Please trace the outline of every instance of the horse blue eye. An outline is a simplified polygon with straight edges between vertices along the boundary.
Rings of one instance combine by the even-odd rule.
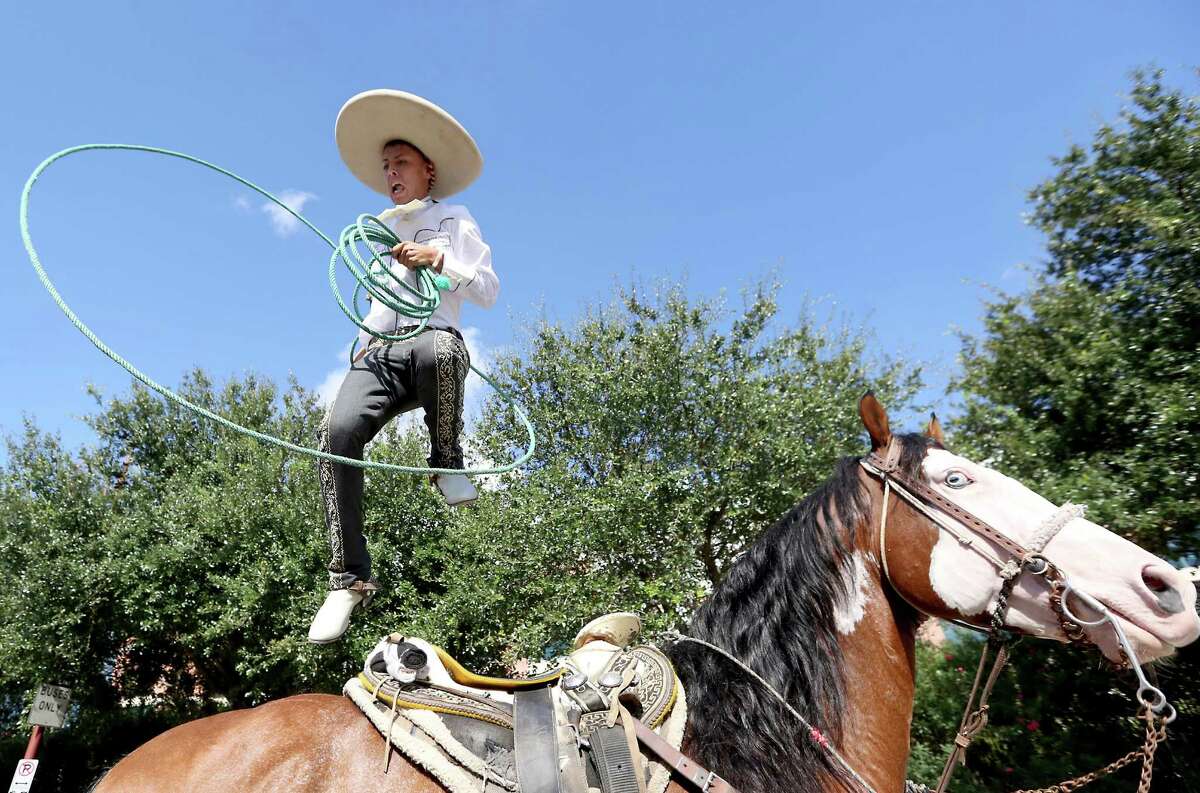
[[[970,484],[972,480],[964,473],[956,470],[952,470],[945,475],[944,481],[949,487],[956,488],[962,488]]]

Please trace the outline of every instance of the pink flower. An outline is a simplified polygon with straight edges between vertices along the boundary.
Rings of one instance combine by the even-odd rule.
[[[953,661],[954,659],[953,655],[949,654],[944,654],[944,660],[949,661]]]
[[[828,739],[817,728],[813,727],[810,731],[810,736],[814,742],[823,747],[828,747]]]
[[[960,666],[956,666],[956,671],[961,673],[965,671],[964,667]]]
[[[1004,773],[1009,774],[1013,773],[1013,767],[1005,767],[1004,769]]]
[[[1025,725],[1029,731],[1037,731],[1040,726],[1039,722],[1036,720],[1031,720]]]

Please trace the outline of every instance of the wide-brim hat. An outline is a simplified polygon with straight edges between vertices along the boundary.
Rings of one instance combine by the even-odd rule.
[[[406,141],[417,148],[435,165],[437,177],[430,196],[440,199],[462,191],[480,175],[483,163],[482,156],[473,138],[455,118],[438,106],[421,97],[399,90],[377,89],[361,93],[348,100],[339,112],[335,125],[335,138],[341,157],[352,173],[370,188],[385,195],[390,195],[385,172],[382,167],[382,149],[387,142],[398,139]]]

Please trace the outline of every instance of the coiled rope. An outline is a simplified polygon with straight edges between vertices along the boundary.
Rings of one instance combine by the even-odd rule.
[[[535,431],[526,413],[492,378],[471,363],[470,368],[494,389],[513,409],[526,429],[529,441],[526,450],[510,463],[489,468],[455,469],[408,466],[350,458],[295,444],[241,425],[192,402],[151,378],[109,347],[78,317],[61,296],[41,264],[29,230],[28,214],[30,195],[39,177],[52,163],[69,155],[89,150],[126,150],[169,156],[197,164],[224,175],[253,190],[286,211],[328,244],[333,251],[329,266],[329,283],[339,306],[350,320],[374,337],[390,342],[411,338],[424,331],[429,318],[440,304],[440,291],[448,287],[448,280],[424,268],[416,271],[417,284],[415,288],[397,278],[409,297],[399,294],[388,286],[390,270],[378,251],[380,247],[389,249],[400,242],[393,232],[377,218],[364,214],[343,230],[336,243],[304,217],[265,189],[224,168],[188,154],[150,146],[111,143],[81,145],[62,150],[45,159],[29,176],[21,196],[19,214],[23,244],[37,275],[57,305],[77,329],[103,353],[148,387],[170,401],[209,419],[224,427],[289,451],[360,468],[419,474],[457,474],[480,475],[505,473],[522,465],[532,457],[536,443]],[[363,313],[358,306],[358,297],[363,291],[404,316],[418,321],[415,329],[401,335],[382,334],[366,326]],[[340,261],[358,281],[348,307],[336,283],[337,265]],[[365,245],[371,253],[365,257],[361,248]]]

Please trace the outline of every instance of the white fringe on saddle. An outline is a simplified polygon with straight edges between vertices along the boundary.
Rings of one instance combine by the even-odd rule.
[[[484,762],[452,736],[434,711],[401,708],[395,711],[379,709],[376,698],[354,677],[345,684],[343,691],[364,713],[383,736],[390,736],[391,743],[405,757],[427,771],[451,793],[477,793],[490,787],[518,792],[519,787],[486,766]],[[687,721],[687,708],[682,684],[676,681],[677,696],[671,712],[656,732],[676,749],[680,747]],[[648,777],[647,793],[664,793],[671,778],[671,770],[660,763],[647,760],[643,757]]]

